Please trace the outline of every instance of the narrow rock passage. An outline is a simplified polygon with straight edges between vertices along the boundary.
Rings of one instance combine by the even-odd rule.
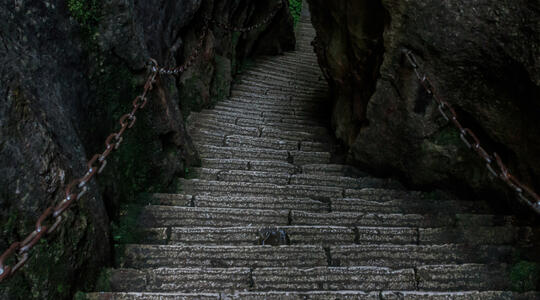
[[[148,232],[147,244],[127,245],[124,268],[111,270],[110,291],[90,294],[89,299],[514,299],[533,299],[537,294],[518,294],[504,291],[510,289],[508,260],[517,242],[526,240],[532,229],[515,226],[513,217],[490,215],[482,204],[404,190],[398,182],[371,177],[347,165],[331,164],[334,145],[324,122],[324,103],[327,90],[310,43],[316,34],[305,15],[298,25],[298,50],[281,56],[261,58],[243,74],[233,89],[231,98],[218,104],[214,109],[192,114],[189,123],[191,133],[202,156],[202,167],[194,170],[197,179],[183,180],[181,193],[153,195],[160,204],[146,207],[141,220]]]

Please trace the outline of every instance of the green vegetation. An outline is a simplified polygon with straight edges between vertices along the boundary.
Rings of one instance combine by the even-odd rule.
[[[522,260],[512,266],[510,273],[510,278],[513,290],[519,292],[523,292],[532,290],[536,289],[540,281],[540,266],[538,263]]]
[[[302,0],[289,0],[290,6],[291,15],[293,16],[294,21],[294,25],[296,28],[296,25],[298,22],[300,18],[302,9]]]
[[[67,3],[70,13],[75,19],[83,29],[83,33],[90,35],[94,33],[96,29],[97,24],[99,21],[99,15],[101,4],[101,0],[68,0]]]
[[[461,145],[461,141],[460,136],[458,131],[451,127],[446,127],[441,130],[435,137],[434,135],[433,142],[436,144],[440,146],[453,145]]]

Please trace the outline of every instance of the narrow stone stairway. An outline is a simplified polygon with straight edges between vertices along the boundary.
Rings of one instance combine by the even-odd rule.
[[[423,299],[538,299],[540,293],[511,293],[510,259],[516,248],[526,244],[535,232],[532,228],[518,225],[514,217],[491,215],[485,204],[458,200],[440,193],[423,193],[406,190],[396,181],[371,177],[349,166],[334,163],[335,145],[325,123],[327,87],[310,44],[316,33],[305,15],[298,25],[298,51],[275,57],[261,58],[243,73],[230,98],[218,104],[214,109],[191,114],[189,128],[202,158],[202,167],[193,171],[197,179],[182,180],[182,191],[177,194],[158,194],[153,197],[160,204],[146,206],[141,219],[148,232],[147,244],[127,245],[123,267],[110,271],[110,291],[88,294],[89,299]]]

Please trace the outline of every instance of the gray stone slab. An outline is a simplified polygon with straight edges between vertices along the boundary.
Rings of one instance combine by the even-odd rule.
[[[124,266],[132,268],[156,268],[161,267],[178,268],[201,267],[224,268],[247,267],[251,268],[272,267],[293,267],[306,268],[322,266],[327,266],[327,260],[324,250],[321,246],[307,245],[281,246],[243,246],[221,245],[217,246],[199,245],[126,245]]]
[[[369,291],[389,289],[394,290],[410,290],[415,289],[416,284],[413,269],[393,270],[387,268],[365,267],[335,268],[337,267],[318,267],[316,268],[303,269],[297,268],[265,268],[253,270],[254,290],[295,290],[299,291],[320,290],[365,290]]]
[[[243,226],[253,225],[254,226],[267,226],[288,225],[288,211],[241,209],[213,208],[183,207],[159,206],[148,206],[143,211],[140,218],[141,224],[151,227],[191,226],[196,227],[214,226],[217,227]]]

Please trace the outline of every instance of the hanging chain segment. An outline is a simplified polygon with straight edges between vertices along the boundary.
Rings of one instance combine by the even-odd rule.
[[[182,73],[194,64],[202,50],[209,28],[209,22],[214,23],[229,30],[244,32],[258,28],[270,22],[282,6],[281,2],[261,23],[244,28],[239,28],[205,18],[203,27],[196,46],[191,54],[182,65],[172,68],[164,68],[159,66],[156,60],[150,58],[149,65],[149,72],[142,93],[133,100],[131,111],[121,116],[119,120],[120,128],[118,132],[111,133],[105,140],[105,148],[103,152],[93,155],[87,164],[87,170],[83,176],[70,182],[65,189],[65,198],[55,206],[47,208],[38,219],[35,229],[21,242],[14,242],[0,257],[0,282],[10,277],[26,264],[29,258],[30,252],[42,238],[55,232],[64,218],[66,210],[75,202],[81,199],[88,191],[87,184],[97,175],[101,174],[107,165],[107,159],[113,151],[118,150],[123,141],[123,134],[134,126],[137,120],[136,113],[145,107],[148,101],[148,94],[153,89],[158,75],[177,75]],[[16,261],[13,266],[6,264],[11,257]]]
[[[449,103],[441,98],[436,91],[432,83],[426,74],[420,71],[420,67],[414,54],[409,50],[404,50],[403,54],[405,55],[406,60],[414,70],[416,76],[420,83],[426,91],[435,101],[438,107],[440,113],[446,121],[450,121],[456,127],[460,134],[460,138],[466,146],[474,151],[485,161],[487,170],[495,177],[500,179],[516,192],[519,198],[538,213],[540,214],[540,196],[531,188],[522,183],[512,175],[497,153],[491,155],[482,147],[479,139],[471,129],[463,127],[459,121],[456,112]],[[493,165],[496,164],[498,171]]]

